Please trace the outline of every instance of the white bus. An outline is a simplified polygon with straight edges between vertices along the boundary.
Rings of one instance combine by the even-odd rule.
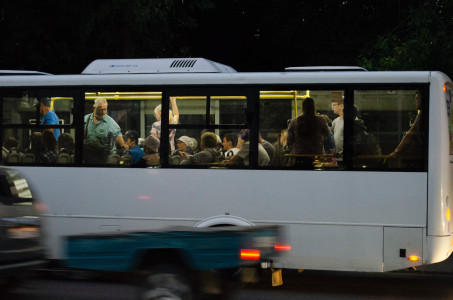
[[[148,230],[174,225],[195,226],[282,224],[286,226],[292,251],[275,264],[280,268],[382,272],[438,262],[447,259],[453,250],[451,211],[452,206],[453,142],[452,82],[444,73],[427,71],[407,72],[367,72],[357,68],[307,69],[292,68],[280,73],[240,73],[227,66],[199,58],[173,59],[100,60],[92,63],[81,75],[52,75],[0,76],[1,139],[4,143],[11,137],[17,138],[19,156],[3,157],[4,163],[15,166],[31,183],[48,208],[44,215],[49,259],[60,259],[65,256],[60,242],[63,236],[84,233],[113,231]],[[238,134],[243,128],[250,131],[250,164],[232,167],[213,164],[191,166],[175,164],[170,158],[170,143],[160,143],[160,166],[152,168],[131,168],[126,159],[104,164],[88,164],[83,160],[84,116],[93,112],[94,98],[108,99],[108,113],[120,126],[123,134],[128,130],[136,130],[142,138],[149,137],[156,105],[162,104],[162,141],[168,141],[169,129],[176,130],[176,139],[183,135],[198,139],[203,131],[213,131],[221,138],[229,132]],[[302,100],[308,97],[315,99],[318,112],[332,118],[332,101],[344,101],[343,151],[336,154],[309,157],[314,163],[288,166],[286,154],[265,166],[258,166],[258,135],[273,144],[292,118],[300,114]],[[57,164],[40,161],[40,150],[34,132],[56,127],[75,140],[74,153],[57,159]],[[53,109],[60,119],[60,125],[40,125],[40,110],[33,105],[42,97],[51,97]],[[389,158],[415,122],[417,129],[408,148]],[[169,124],[170,97],[175,97],[179,112],[179,123]],[[360,118],[367,130],[358,142],[356,122]],[[112,155],[122,155],[120,148],[112,147]]]

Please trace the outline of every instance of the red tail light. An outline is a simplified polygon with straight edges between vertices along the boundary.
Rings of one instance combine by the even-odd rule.
[[[241,260],[259,260],[260,258],[260,251],[255,249],[241,249],[240,256]]]
[[[275,244],[274,247],[275,250],[278,251],[291,251],[291,246],[287,244]]]

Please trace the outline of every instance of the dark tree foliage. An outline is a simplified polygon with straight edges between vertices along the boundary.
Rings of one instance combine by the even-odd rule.
[[[375,44],[368,49],[364,49],[359,60],[365,67],[371,70],[440,70],[452,76],[453,74],[453,1],[449,0],[438,0],[434,1],[414,1],[411,6],[407,6],[405,10],[405,18],[396,26],[390,31],[379,36]]]
[[[198,32],[196,41],[193,45],[193,51],[201,56],[220,58],[241,70],[271,70],[282,71],[286,66],[307,65],[352,65],[357,63],[357,58],[364,47],[373,45],[378,35],[391,30],[399,24],[399,2],[391,0],[385,1],[359,0],[337,1],[322,0],[316,1],[284,0],[217,0],[213,11],[206,12],[199,18],[200,28],[207,28]]]
[[[372,70],[397,70],[437,69],[452,74],[453,65],[450,53],[453,46],[453,0],[320,0],[316,1],[288,0],[85,0],[78,1],[57,0],[15,0],[0,3],[0,69],[30,69],[56,73],[80,73],[93,59],[102,58],[202,57],[230,65],[239,71],[282,71],[289,66],[324,65],[361,65]]]
[[[150,0],[85,0],[79,1],[57,0],[38,1],[30,0],[3,1],[0,7],[0,38],[2,45],[0,52],[0,69],[34,69],[54,73],[80,73],[88,63],[97,58],[179,57],[188,55],[189,45],[184,37],[186,33],[195,29],[198,23],[191,15],[193,11],[202,11],[211,7],[209,0],[196,0],[185,3],[181,1]]]

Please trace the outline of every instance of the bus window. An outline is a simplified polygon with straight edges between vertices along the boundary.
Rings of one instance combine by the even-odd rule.
[[[3,99],[3,143],[2,159],[9,164],[59,164],[69,164],[74,162],[73,158],[74,144],[73,114],[72,112],[74,101],[72,97],[68,97],[63,94],[59,95],[54,92],[50,93],[44,91],[22,90],[7,92]],[[60,157],[60,152],[68,152]],[[64,144],[65,149],[60,151]]]
[[[447,111],[449,120],[448,124],[449,134],[449,153],[451,157],[453,154],[453,105],[452,100],[453,102],[453,95],[452,88],[453,88],[450,84],[446,84],[445,87],[445,98],[447,107]],[[450,159],[450,162],[452,162],[452,159]]]
[[[385,169],[390,168],[416,170],[422,169],[424,164],[424,128],[422,120],[423,111],[420,93],[416,90],[362,90],[354,92],[354,108],[352,133],[353,151],[353,167],[363,169]]]
[[[332,129],[332,121],[339,117],[332,109],[332,103],[342,102],[344,97],[344,92],[341,90],[304,90],[278,90],[260,91],[260,133],[262,137],[261,144],[268,142],[273,144],[275,151],[271,160],[270,165],[274,167],[288,167],[302,169],[337,169],[341,162],[343,140],[341,139],[337,144],[338,149],[336,149]],[[302,102],[308,98],[312,98],[316,107],[316,115],[324,117],[323,134],[319,136],[319,142],[321,145],[316,153],[309,150],[300,153],[296,150],[292,150],[286,140],[288,127],[293,119],[302,114]],[[292,133],[293,127],[290,131],[290,138]]]
[[[245,127],[246,121],[246,117],[247,97],[240,95],[180,95],[174,96],[170,96],[170,99],[174,98],[178,108],[179,114],[179,123],[171,126],[170,134],[174,135],[175,149],[171,148],[169,162],[170,165],[185,165],[213,167],[220,165],[221,161],[231,157],[239,151],[237,143],[237,137],[240,133],[240,130]],[[226,134],[235,136],[232,143],[223,143],[223,139]],[[213,137],[217,138],[213,145],[211,141]],[[245,166],[241,160],[237,165]],[[205,134],[210,131],[213,135]],[[171,101],[169,108],[173,106]]]
[[[136,162],[132,160],[130,152],[126,150],[125,141],[123,135],[130,130],[138,132],[139,137],[135,143],[138,148],[143,148],[141,144],[146,137],[150,135],[152,124],[156,121],[154,111],[161,103],[162,93],[153,91],[124,91],[120,92],[116,91],[88,91],[85,93],[84,128],[84,164],[93,165],[103,165],[115,167],[127,167]],[[100,120],[102,126],[97,125]]]

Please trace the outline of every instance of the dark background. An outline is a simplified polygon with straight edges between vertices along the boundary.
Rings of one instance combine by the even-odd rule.
[[[30,0],[2,1],[0,5],[0,69],[16,69],[35,70],[58,74],[80,73],[94,59],[105,58],[202,57],[229,65],[239,71],[282,71],[289,66],[332,65],[358,65],[371,70],[439,70],[453,76],[453,0],[428,1],[414,0],[345,0],[341,1],[317,0],[308,1],[284,0],[86,0],[77,1],[57,0],[40,1]]]

